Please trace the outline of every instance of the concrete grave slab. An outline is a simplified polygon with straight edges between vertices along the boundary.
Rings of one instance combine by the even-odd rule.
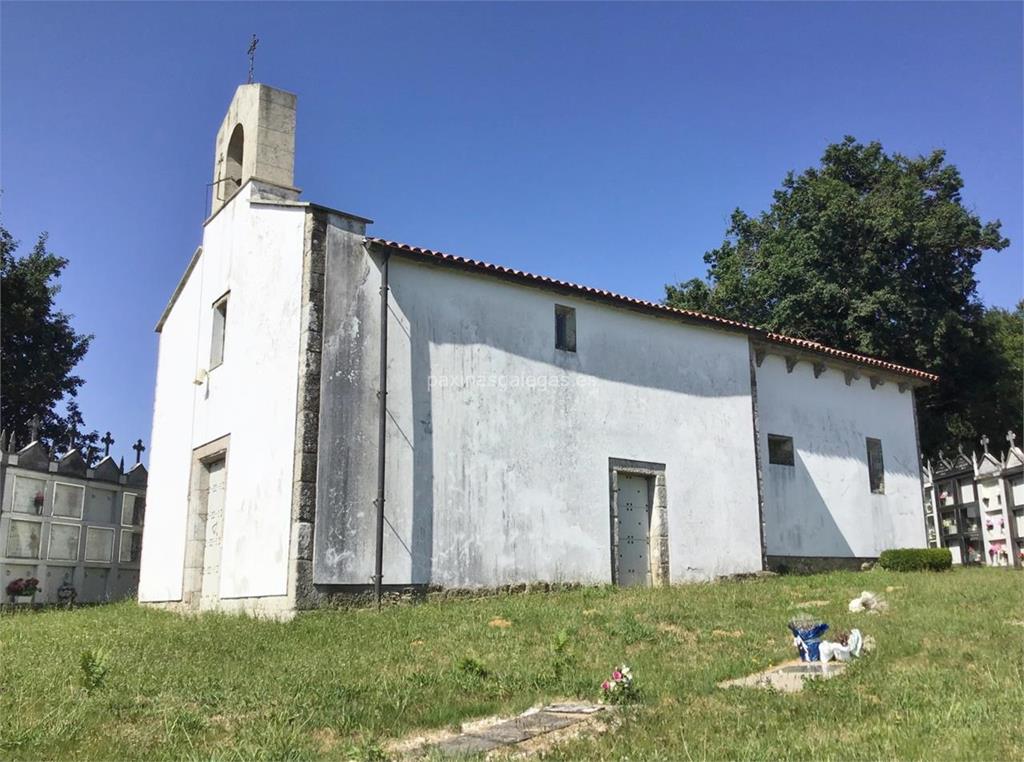
[[[558,741],[559,731],[576,727],[587,728],[599,713],[609,711],[610,707],[594,704],[565,702],[528,710],[522,714],[508,719],[490,718],[463,725],[463,732],[452,737],[414,740],[410,746],[403,742],[394,746],[392,750],[402,755],[415,757],[436,753],[453,757],[484,754],[500,749],[510,751],[521,750],[542,736]]]
[[[829,679],[841,673],[847,665],[838,662],[827,664],[793,662],[776,666],[764,671],[752,674],[746,677],[719,683],[719,687],[730,687],[735,686],[748,687],[769,688],[785,692],[797,692],[802,690],[806,681],[812,679]]]
[[[509,721],[500,723],[479,731],[474,732],[467,734],[497,742],[503,745],[520,743],[532,737],[533,733],[529,730],[521,726],[515,721]]]
[[[544,711],[555,713],[578,714],[584,714],[588,715],[598,712],[604,711],[607,707],[600,705],[577,703],[561,703],[548,705]]]
[[[430,749],[446,756],[461,756],[485,753],[505,744],[504,742],[474,735],[461,735],[451,739],[437,744]]]
[[[542,710],[531,714],[525,715],[510,721],[518,727],[528,731],[531,735],[535,735],[563,728],[580,721],[572,716]]]
[[[806,681],[816,679],[830,679],[842,673],[848,664],[840,662],[821,663],[817,662],[804,662],[793,660],[744,677],[718,683],[719,688],[742,687],[751,687],[772,689],[787,693],[801,692]]]

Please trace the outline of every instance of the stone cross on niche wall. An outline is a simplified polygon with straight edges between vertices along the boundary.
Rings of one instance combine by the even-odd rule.
[[[1014,447],[1016,435],[1012,430],[1009,430],[1006,435],[1006,439],[1009,443],[1011,449]]]
[[[35,414],[30,421],[30,443],[38,440],[41,420],[38,414]]]
[[[131,447],[136,453],[136,464],[140,463],[141,459],[141,454],[146,449],[142,442],[141,438]]]
[[[983,448],[985,454],[988,455],[988,445],[990,440],[987,435],[983,435],[979,440]]]
[[[105,445],[104,457],[109,456],[110,447],[116,441],[111,437],[111,432],[107,431],[104,437],[99,441]]]

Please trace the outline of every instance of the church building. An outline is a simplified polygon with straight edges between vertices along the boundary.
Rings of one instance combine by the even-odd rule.
[[[926,546],[914,390],[937,379],[928,373],[723,319],[370,235],[371,220],[302,199],[293,176],[297,96],[259,83],[239,86],[216,137],[212,208],[197,248],[157,325],[159,353],[139,595],[141,601],[180,610],[213,609],[279,616],[373,588],[379,565],[383,590],[492,589],[535,583],[662,585],[789,566],[855,566],[888,548]]]

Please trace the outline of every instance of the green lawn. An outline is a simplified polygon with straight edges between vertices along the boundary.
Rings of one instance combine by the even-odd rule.
[[[0,617],[0,759],[272,758],[277,759],[375,757],[388,741],[420,728],[436,728],[561,697],[597,698],[597,688],[612,666],[625,660],[633,667],[644,703],[626,712],[615,734],[568,742],[553,753],[554,758],[651,759],[1024,759],[1024,574],[1002,570],[960,569],[946,573],[842,573],[723,582],[655,590],[594,589],[442,602],[385,609],[317,612],[281,624],[212,614],[191,620],[129,604]],[[877,641],[876,650],[838,678],[789,696],[751,689],[718,690],[717,681],[743,675],[793,656],[786,621],[807,601],[829,601],[828,605],[807,609],[839,628],[859,627]],[[864,588],[882,593],[892,605],[883,615],[848,614],[846,602]],[[100,685],[87,691],[82,652],[94,652],[109,665],[88,671]],[[488,626],[498,616],[512,625]]]

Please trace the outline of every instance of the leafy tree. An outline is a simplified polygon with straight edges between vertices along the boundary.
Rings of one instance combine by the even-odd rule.
[[[98,438],[96,431],[84,433],[84,422],[75,397],[84,380],[71,372],[87,352],[92,336],[76,333],[70,323],[71,316],[55,308],[54,299],[60,288],[57,281],[69,260],[47,251],[47,234],[40,235],[29,254],[19,257],[15,253],[19,244],[4,226],[0,226],[0,389],[0,425],[9,432],[16,431],[19,443],[28,443],[31,418],[38,415],[40,419],[40,438],[47,444],[65,448],[73,435],[79,445],[95,445]],[[62,416],[58,411],[58,406],[63,400],[65,411]]]
[[[709,279],[666,286],[666,303],[742,320],[767,328],[938,373],[941,383],[919,393],[922,446],[926,452],[986,433],[995,440],[996,432],[1020,421],[992,402],[993,380],[1011,374],[1005,356],[992,348],[994,326],[977,297],[974,269],[984,253],[1008,246],[999,221],[985,222],[963,205],[961,174],[940,149],[916,158],[886,153],[878,142],[862,144],[848,137],[826,148],[819,166],[785,177],[768,210],[755,217],[735,209],[723,245],[704,254]]]
[[[984,418],[995,422],[995,432],[988,430],[994,449],[1002,448],[1006,430],[998,426],[1014,428],[1019,436],[1023,432],[1019,431],[1024,421],[1024,300],[1020,300],[1013,311],[997,308],[986,309],[984,321],[991,349],[997,356],[994,376],[983,380],[989,391],[985,399],[991,409],[985,411]]]

